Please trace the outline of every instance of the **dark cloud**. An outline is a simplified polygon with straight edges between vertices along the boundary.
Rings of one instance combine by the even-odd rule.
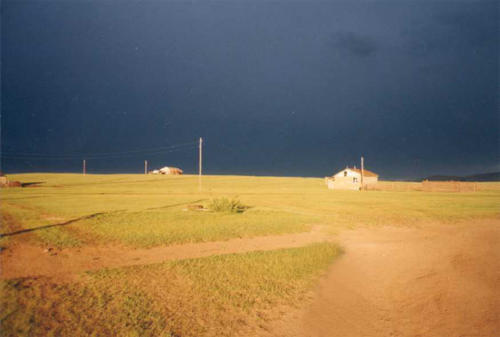
[[[403,43],[409,42],[411,50],[419,55],[431,54],[478,53],[491,49],[497,49],[498,43],[500,21],[498,3],[485,1],[484,3],[469,3],[465,2],[455,6],[450,3],[444,3],[438,2],[430,5],[420,12],[421,16],[415,15],[401,33],[404,38]]]
[[[487,3],[483,6],[464,5],[458,8],[448,7],[440,12],[436,18],[437,22],[447,29],[452,37],[454,42],[461,41],[468,44],[471,48],[482,47],[491,47],[498,43],[499,33],[499,20],[492,20],[484,19],[492,16],[492,12],[498,12],[500,10],[498,1],[493,3]]]
[[[371,55],[375,53],[377,49],[377,46],[373,38],[367,36],[352,32],[337,32],[333,38],[335,47],[339,48],[353,55],[361,57],[366,57]]]
[[[369,167],[384,177],[420,177],[436,173],[459,174],[498,169],[499,140],[498,87],[498,26],[498,3],[432,2],[356,2],[294,1],[290,2],[152,1],[6,1],[2,2],[2,87],[2,151],[46,154],[111,152],[160,147],[205,137],[206,173],[294,175],[324,176],[343,166],[356,163],[363,154]],[[196,170],[196,149],[147,156],[141,154],[130,158],[87,162],[90,169],[139,172],[146,158],[153,167],[164,165],[180,166],[188,172]],[[4,171],[47,170],[78,170],[81,160],[62,162],[3,158]]]

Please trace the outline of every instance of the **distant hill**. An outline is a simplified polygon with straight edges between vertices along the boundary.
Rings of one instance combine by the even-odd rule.
[[[433,175],[422,179],[422,180],[435,181],[465,181],[465,177],[459,176],[438,175]]]
[[[440,175],[435,175],[424,178],[421,180],[438,181],[493,181],[500,181],[500,172],[493,172],[491,173],[486,173],[463,176]]]
[[[493,173],[488,173],[478,174],[467,176],[465,177],[465,181],[500,181],[500,172],[491,172]]]

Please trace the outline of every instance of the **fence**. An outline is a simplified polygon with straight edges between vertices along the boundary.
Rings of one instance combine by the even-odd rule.
[[[422,191],[422,184],[417,182],[406,182],[386,181],[379,181],[375,184],[371,184],[365,185],[365,190],[388,191]]]
[[[365,190],[392,191],[414,191],[437,192],[475,192],[479,190],[485,190],[485,187],[475,182],[444,181],[433,181],[411,182],[402,182],[380,181],[375,184],[365,185]]]
[[[475,192],[478,190],[477,183],[473,182],[446,181],[426,181],[428,180],[422,182],[423,191],[434,192]]]

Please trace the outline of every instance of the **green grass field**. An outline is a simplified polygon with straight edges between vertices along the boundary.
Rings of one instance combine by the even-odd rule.
[[[297,305],[313,281],[332,261],[340,251],[334,244],[322,243],[296,249],[286,249],[237,255],[224,255],[137,267],[103,270],[86,274],[80,281],[71,283],[56,283],[47,278],[33,278],[2,281],[2,319],[3,336],[101,336],[105,335],[128,336],[232,336],[235,330],[253,323],[262,323],[269,319],[267,311],[278,305]]]
[[[1,189],[2,234],[11,233],[25,229],[33,229],[30,233],[1,237],[0,244],[5,248],[20,243],[43,247],[75,248],[89,246],[118,246],[130,249],[304,232],[320,227],[322,231],[332,234],[344,229],[362,226],[411,226],[440,223],[452,225],[458,222],[474,224],[475,219],[500,217],[500,183],[483,184],[478,192],[450,193],[362,191],[330,191],[321,178],[244,177],[240,176],[204,176],[200,192],[196,176],[113,175],[43,174],[9,175],[10,180],[37,183],[25,188]],[[32,277],[20,279],[2,280],[1,329],[4,336],[97,336],[108,335],[131,336],[231,336],[236,331],[251,330],[274,318],[272,309],[283,305],[299,306],[314,283],[342,250],[333,243],[318,243],[304,247],[240,254],[224,255],[83,273],[73,282],[60,282],[49,277]],[[193,211],[189,205],[212,205],[221,198],[236,199],[245,207],[243,212]]]
[[[117,243],[137,247],[147,247],[177,243],[223,240],[233,238],[307,231],[314,225],[322,225],[334,231],[339,228],[367,225],[408,225],[435,221],[452,223],[456,221],[471,218],[498,216],[499,192],[494,190],[471,193],[446,193],[365,191],[361,193],[353,191],[331,191],[326,188],[323,179],[311,178],[245,177],[231,176],[208,176],[203,178],[202,191],[198,191],[198,177],[192,176],[111,175],[42,174],[10,175],[11,180],[26,182],[42,182],[35,187],[3,189],[1,193],[2,214],[9,214],[23,229],[59,223],[76,218],[94,215],[91,219],[81,220],[67,226],[34,231],[39,243],[64,247],[91,244],[104,244]],[[185,211],[188,204],[208,204],[211,199],[222,197],[236,198],[249,207],[243,214]],[[3,232],[8,232],[13,221],[5,221]]]

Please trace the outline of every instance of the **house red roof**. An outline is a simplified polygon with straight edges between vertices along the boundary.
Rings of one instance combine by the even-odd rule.
[[[378,177],[378,174],[375,173],[371,171],[364,169],[363,172],[364,176],[369,177]],[[356,172],[360,174],[361,174],[361,169],[355,168],[350,168],[351,170]]]

